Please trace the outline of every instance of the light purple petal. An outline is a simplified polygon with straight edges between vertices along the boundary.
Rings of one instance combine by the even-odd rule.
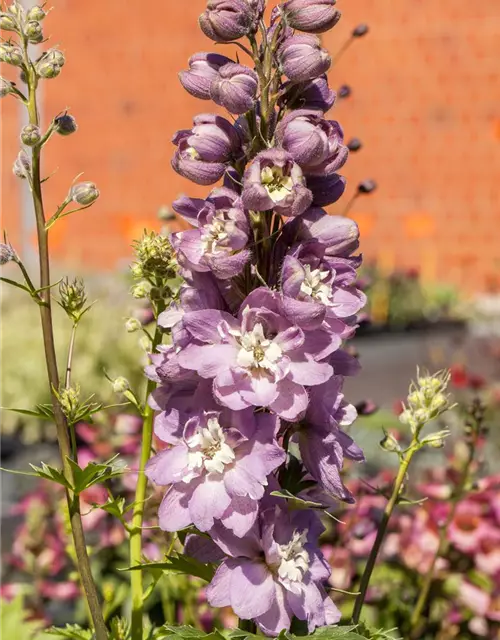
[[[289,631],[293,613],[289,605],[284,598],[284,590],[280,585],[276,585],[275,596],[275,601],[273,605],[268,611],[257,618],[256,621],[262,632],[269,636],[276,636],[284,629]]]
[[[270,409],[275,412],[284,419],[290,421],[296,420],[304,415],[308,404],[308,395],[304,387],[287,379],[278,382],[278,388],[279,394],[275,401],[269,405]]]
[[[240,618],[247,619],[254,619],[268,611],[275,604],[275,583],[271,573],[265,564],[256,562],[247,561],[243,561],[233,569],[231,579],[231,605],[233,610]]]
[[[246,467],[243,460],[238,462],[228,471],[223,475],[224,484],[228,493],[231,497],[240,496],[247,496],[255,500],[259,500],[264,495],[264,488],[262,483],[256,478],[252,474]]]
[[[327,381],[333,374],[333,368],[329,364],[315,361],[311,358],[295,361],[291,358],[290,367],[290,377],[292,381],[302,385],[313,386],[321,384]]]
[[[162,530],[173,532],[181,530],[192,524],[192,520],[188,506],[188,498],[185,492],[179,491],[177,487],[171,486],[167,491],[162,501],[158,511],[159,525]]]
[[[179,482],[185,474],[188,463],[188,450],[185,444],[180,443],[174,447],[162,451],[150,459],[147,464],[145,469],[145,473],[149,480],[158,485],[168,485],[174,483]]]
[[[211,582],[206,589],[206,594],[209,604],[214,607],[223,607],[230,606],[231,602],[231,579],[236,561],[232,559],[227,559],[218,568]]]
[[[218,476],[213,480],[211,476],[207,476],[201,484],[195,489],[190,500],[189,509],[193,523],[197,526],[200,531],[208,531],[214,524],[214,519],[219,519],[224,513],[231,501],[231,499],[226,490],[224,484]]]
[[[232,530],[237,537],[241,538],[245,536],[255,524],[258,513],[259,503],[251,498],[240,496],[233,497],[230,505],[221,518],[223,525]]]
[[[234,345],[226,344],[218,344],[214,345],[189,345],[179,353],[179,362],[184,368],[194,370],[203,378],[214,378],[221,372],[225,371],[236,361],[237,350]]]

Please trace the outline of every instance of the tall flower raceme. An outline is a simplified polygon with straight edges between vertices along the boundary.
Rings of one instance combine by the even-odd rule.
[[[159,315],[159,324],[171,333],[170,344],[158,346],[145,373],[158,386],[148,400],[155,411],[155,435],[166,447],[149,460],[145,473],[154,484],[167,487],[159,513],[160,528],[170,532],[191,528],[211,537],[218,549],[213,558],[220,564],[207,592],[208,603],[218,607],[231,606],[238,617],[257,625],[266,636],[291,628],[294,619],[305,622],[308,630],[339,622],[340,614],[323,588],[331,573],[317,546],[322,527],[313,509],[295,511],[283,497],[298,467],[302,480],[296,489],[298,500],[320,494],[331,505],[332,497],[349,502],[354,499],[342,483],[343,458],[361,461],[364,455],[344,429],[356,419],[356,410],[343,399],[342,383],[358,366],[343,349],[343,341],[353,336],[366,297],[356,286],[356,270],[360,265],[358,229],[354,221],[330,215],[320,207],[334,203],[344,193],[345,181],[338,173],[348,157],[340,125],[324,115],[336,100],[325,76],[332,62],[317,36],[335,25],[340,16],[333,0],[288,0],[273,10],[269,28],[263,22],[263,0],[209,0],[199,23],[205,35],[217,43],[231,43],[246,37],[248,45],[238,44],[250,57],[231,59],[224,54],[204,52],[193,55],[179,79],[190,95],[223,107],[238,120],[207,112],[194,118],[194,127],[175,133],[173,169],[194,183],[214,186],[204,199],[182,196],[172,207],[195,228],[172,234],[171,242],[183,281],[176,299]],[[186,554],[196,555],[191,535]]]

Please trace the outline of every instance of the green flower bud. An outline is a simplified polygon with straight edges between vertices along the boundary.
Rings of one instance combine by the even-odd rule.
[[[449,404],[448,399],[443,393],[437,393],[433,398],[430,406],[430,410],[435,413],[442,413],[447,409]]]
[[[18,46],[10,43],[4,42],[6,43],[0,43],[0,61],[15,66],[20,66],[23,62],[23,54],[21,48]]]
[[[29,124],[22,128],[20,136],[22,143],[28,146],[33,146],[39,143],[41,139],[41,134],[40,129],[37,125]]]
[[[84,283],[82,279],[76,277],[71,283],[68,278],[65,278],[59,286],[59,290],[60,298],[59,303],[69,317],[78,322],[87,300]]]
[[[44,38],[42,28],[39,22],[34,20],[31,20],[26,23],[24,31],[26,36],[30,43],[36,44],[42,42]]]
[[[19,32],[18,24],[15,18],[4,13],[0,13],[0,29],[7,31]]]
[[[117,377],[113,382],[112,387],[114,392],[117,393],[125,393],[125,392],[130,390],[130,384],[126,378],[122,377]]]
[[[125,325],[126,331],[129,333],[133,333],[142,329],[142,326],[139,320],[131,317],[126,320]]]
[[[91,182],[82,182],[72,186],[69,193],[69,198],[78,204],[85,206],[92,204],[98,198],[100,194],[95,184]]]
[[[397,452],[401,451],[400,445],[397,440],[392,434],[387,432],[384,430],[384,437],[379,443],[381,447],[385,450],[389,452]]]
[[[145,281],[135,284],[131,291],[133,297],[137,299],[147,298],[151,289],[151,284]]]
[[[138,343],[140,347],[144,352],[149,353],[151,352],[152,347],[151,340],[145,335],[144,335],[139,339]]]
[[[130,268],[131,270],[132,276],[135,278],[140,278],[144,277],[144,274],[141,265],[138,263],[133,263]]]
[[[0,75],[0,98],[2,98],[12,93],[13,89],[12,83],[6,80],[2,77]]]
[[[80,386],[76,385],[75,387],[71,387],[67,389],[62,389],[59,393],[59,401],[64,414],[71,422],[71,418],[76,415],[79,407],[80,399]]]
[[[22,179],[26,179],[30,177],[31,173],[31,163],[25,151],[21,150],[18,155],[14,163],[13,167],[13,171],[14,175]]]
[[[57,116],[54,120],[54,128],[55,132],[63,136],[71,135],[73,133],[77,131],[78,127],[75,118],[67,113]]]
[[[27,15],[27,20],[32,21],[40,21],[44,19],[46,17],[47,13],[44,11],[42,7],[38,6],[35,6],[28,10]]]
[[[52,63],[56,64],[61,67],[64,66],[65,62],[66,62],[64,54],[58,49],[53,48],[48,50],[43,56],[42,59]]]
[[[50,79],[58,76],[65,63],[65,58],[63,53],[57,49],[50,49],[39,59],[35,66],[36,73],[40,78]]]
[[[141,240],[135,242],[135,251],[137,260],[136,264],[140,266],[141,271],[144,276],[158,276],[168,278],[173,278],[176,274],[176,265],[171,244],[167,237],[153,232],[149,233],[145,233]]]

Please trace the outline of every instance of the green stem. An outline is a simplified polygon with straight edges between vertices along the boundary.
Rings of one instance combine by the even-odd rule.
[[[367,563],[360,582],[359,593],[355,601],[352,618],[354,624],[358,624],[372,573],[382,544],[385,536],[390,518],[397,503],[406,474],[412,458],[414,454],[420,447],[419,442],[415,440],[407,451],[402,455],[400,467],[394,484],[391,496],[385,508],[381,523],[380,523],[375,541],[369,555]]]
[[[50,292],[50,269],[48,236],[45,226],[45,219],[40,174],[40,148],[34,147],[32,151],[32,194],[36,221],[40,269],[40,297],[43,303],[40,307],[40,312],[46,364],[59,448],[64,475],[71,485],[73,481],[73,475],[69,460],[71,453],[67,422],[65,416],[54,392],[59,388],[59,377],[54,340]],[[66,496],[75,551],[80,579],[94,626],[96,640],[106,640],[108,635],[102,614],[98,594],[92,575],[81,518],[79,496],[66,489]],[[38,126],[39,121],[36,98],[37,78],[28,56],[26,39],[24,39],[24,49],[27,62],[29,95],[28,105],[29,122]]]
[[[147,484],[147,478],[145,474],[145,467],[150,457],[152,444],[154,411],[147,405],[147,400],[157,385],[154,381],[148,381],[146,389],[146,398],[139,468],[130,536],[130,565],[133,566],[141,563],[142,557],[142,531]],[[131,618],[131,640],[143,640],[143,580],[142,571],[130,571],[131,578],[132,613]],[[157,325],[152,344],[153,353],[162,340],[162,332]]]
[[[439,533],[439,540],[438,547],[431,564],[424,578],[417,602],[411,616],[410,623],[410,639],[415,640],[421,637],[421,616],[426,605],[434,577],[435,569],[438,559],[445,555],[448,547],[447,535],[449,527],[455,516],[458,505],[463,497],[469,480],[470,472],[470,468],[474,458],[477,442],[477,436],[475,436],[469,445],[467,458],[464,463],[460,479],[451,498],[451,509],[444,523],[441,527]]]

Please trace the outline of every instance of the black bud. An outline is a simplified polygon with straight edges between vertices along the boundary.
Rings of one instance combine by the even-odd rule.
[[[363,146],[361,141],[357,138],[352,138],[347,144],[348,149],[352,152],[354,152],[359,151],[362,147]]]
[[[337,96],[340,98],[349,98],[352,92],[351,87],[348,85],[343,85],[338,89]]]
[[[367,34],[369,30],[369,28],[367,24],[360,24],[353,30],[352,35],[354,37],[361,37]]]
[[[368,194],[372,192],[377,189],[377,184],[374,180],[368,179],[363,181],[358,185],[358,192],[364,194]]]

